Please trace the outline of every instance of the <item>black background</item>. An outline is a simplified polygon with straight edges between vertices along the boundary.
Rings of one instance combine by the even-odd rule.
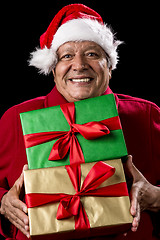
[[[81,1],[78,3],[83,3],[97,11],[102,17],[105,23],[111,25],[118,39],[126,42],[119,47],[119,51],[120,61],[116,70],[113,71],[110,86],[114,92],[126,94],[147,99],[154,102],[160,106],[159,81],[159,28],[159,7],[158,3],[148,1],[143,3],[139,1],[104,1],[99,0],[91,1]],[[0,109],[0,116],[10,107],[26,100],[47,94],[52,88],[54,84],[52,75],[47,76],[39,75],[36,69],[32,67],[28,67],[27,61],[30,53],[39,45],[39,37],[47,28],[56,13],[65,5],[73,3],[77,3],[77,1],[70,1],[48,1],[16,2],[18,3],[6,2],[1,8],[1,61]]]

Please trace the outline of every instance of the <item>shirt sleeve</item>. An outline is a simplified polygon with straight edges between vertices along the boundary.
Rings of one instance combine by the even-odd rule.
[[[14,159],[15,154],[14,150],[15,146],[15,130],[13,114],[14,110],[10,109],[4,114],[0,120],[0,203],[1,205],[1,200],[4,194],[7,193],[10,188],[9,186],[8,179],[8,175],[11,174],[10,171],[11,164],[11,159]],[[0,213],[0,234],[4,236],[4,237],[8,237],[11,236],[11,232],[15,230],[14,226],[2,215]]]
[[[5,193],[7,193],[12,186],[19,177],[22,171],[24,165],[27,164],[27,159],[22,130],[20,118],[19,114],[22,112],[30,111],[42,108],[44,107],[44,103],[45,97],[40,97],[35,99],[27,101],[12,107],[6,111],[0,120],[0,203],[1,205],[1,200]],[[6,238],[16,239],[15,235],[16,236],[21,233],[18,229],[7,220],[4,216],[0,214],[0,235],[2,235]],[[22,233],[23,237],[19,237],[19,239],[27,239]]]
[[[154,171],[155,169],[155,181],[157,186],[160,185],[160,108],[158,106],[154,105],[153,105],[151,109],[151,135],[152,153],[152,161],[155,166]]]
[[[153,105],[153,106],[151,109],[151,136],[152,150],[152,154],[153,158],[151,160],[155,166],[154,171],[155,169],[155,181],[157,186],[160,187],[160,108],[155,105]],[[160,210],[158,213],[152,212],[150,213],[152,221],[153,227],[153,234],[154,236],[159,238],[160,236]]]

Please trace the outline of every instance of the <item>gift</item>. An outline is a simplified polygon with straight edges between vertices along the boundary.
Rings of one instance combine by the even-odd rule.
[[[98,161],[109,159],[120,158],[127,155],[127,151],[121,126],[113,93],[102,96],[83,100],[73,103],[69,103],[58,106],[22,113],[20,115],[24,137],[29,169],[33,169],[49,167],[69,165],[75,163],[80,163]]]
[[[120,158],[114,160],[102,161],[76,165],[71,165],[58,167],[38,169],[24,171],[24,177],[26,196],[26,201],[28,208],[30,234],[33,239],[46,239],[46,234],[48,239],[74,239],[86,237],[114,234],[127,231],[131,227],[132,217],[129,212],[130,204],[122,163]]]

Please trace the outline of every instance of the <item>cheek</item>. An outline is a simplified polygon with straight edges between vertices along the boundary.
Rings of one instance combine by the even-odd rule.
[[[54,71],[54,75],[56,78],[57,79],[60,81],[62,81],[67,72],[69,67],[67,66],[69,65],[58,63],[56,66],[55,70]]]
[[[107,62],[106,59],[101,59],[99,62],[100,69],[101,68],[104,72],[104,70],[107,66]]]
[[[100,81],[104,81],[104,80],[108,79],[108,70],[107,63],[106,59],[102,59],[97,62],[99,63],[95,65],[95,71],[96,71]]]

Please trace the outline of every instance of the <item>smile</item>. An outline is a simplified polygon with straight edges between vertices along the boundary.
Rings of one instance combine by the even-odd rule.
[[[76,83],[87,82],[85,83],[92,81],[94,79],[92,78],[81,78],[79,79],[68,79],[71,81]]]

